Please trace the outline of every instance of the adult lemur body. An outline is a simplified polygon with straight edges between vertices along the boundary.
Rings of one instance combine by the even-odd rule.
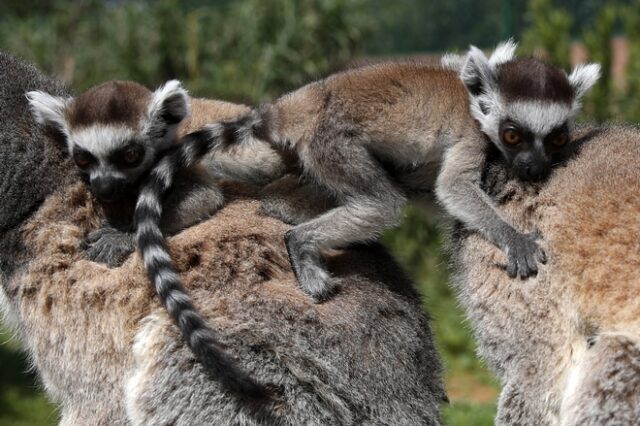
[[[509,164],[524,179],[542,179],[569,150],[568,133],[583,96],[599,77],[598,65],[580,66],[568,76],[561,70],[531,58],[514,59],[515,43],[507,42],[498,47],[490,59],[473,47],[463,60],[449,62],[460,67],[459,72],[448,67],[436,68],[415,62],[396,62],[379,64],[342,72],[303,87],[251,112],[239,120],[211,125],[202,131],[189,135],[186,142],[173,156],[160,162],[155,190],[161,192],[163,183],[170,184],[166,176],[189,164],[205,152],[265,140],[277,149],[295,152],[305,176],[335,197],[338,206],[289,230],[285,238],[292,265],[302,289],[320,302],[333,292],[333,284],[320,256],[321,251],[373,239],[400,220],[402,210],[411,194],[433,190],[446,210],[472,229],[477,230],[507,254],[509,275],[525,277],[537,271],[537,262],[545,260],[545,255],[535,242],[536,234],[521,233],[504,220],[489,198],[479,187],[487,143],[495,143]]]
[[[178,81],[170,81],[153,93],[139,84],[125,81],[111,81],[90,89],[75,98],[59,98],[40,92],[31,92],[27,94],[37,121],[66,139],[69,152],[105,213],[106,224],[87,236],[89,258],[115,266],[135,248],[134,211],[142,184],[161,154],[176,142],[181,125],[193,131],[212,108],[218,117],[230,119],[248,111],[246,107],[222,102],[194,100],[195,112],[189,119],[190,103],[186,92]],[[175,273],[164,243],[164,234],[173,234],[208,217],[223,205],[223,196],[212,174],[202,163],[179,171],[175,180],[176,184],[162,201],[170,206],[152,227],[138,226],[137,239],[146,268],[159,296],[181,331],[188,345],[213,375],[230,389],[245,394],[258,394],[261,388],[236,367],[219,345],[215,335],[201,316]],[[223,174],[227,165],[233,169],[232,175],[236,178],[246,172],[256,155],[254,148],[249,159],[241,149],[235,155],[219,156],[212,159],[218,174]],[[254,178],[258,181],[267,171],[263,168]],[[258,155],[269,156],[268,151],[259,151]]]

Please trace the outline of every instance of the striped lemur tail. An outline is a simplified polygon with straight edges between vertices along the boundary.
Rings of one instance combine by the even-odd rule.
[[[189,347],[212,376],[220,381],[227,389],[242,395],[261,397],[266,395],[266,390],[237,366],[231,356],[224,351],[214,331],[208,327],[205,320],[198,311],[175,270],[160,225],[163,197],[173,185],[175,175],[179,170],[191,167],[210,151],[218,148],[227,143],[234,143],[244,131],[253,127],[252,119],[249,115],[236,121],[219,124],[184,137],[182,143],[170,149],[154,166],[140,192],[133,219],[137,230],[137,243],[149,277],[169,314],[173,317]]]

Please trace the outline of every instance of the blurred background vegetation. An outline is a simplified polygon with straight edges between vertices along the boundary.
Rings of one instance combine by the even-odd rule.
[[[363,60],[413,56],[437,58],[444,50],[465,50],[470,43],[489,49],[499,41],[513,36],[521,42],[521,53],[538,55],[567,69],[574,63],[593,59],[603,64],[603,77],[585,103],[584,121],[640,122],[640,0],[618,1],[582,0],[464,0],[440,1],[394,0],[185,0],[131,1],[109,0],[3,0],[0,4],[0,47],[38,65],[41,69],[66,81],[77,92],[108,79],[132,79],[153,87],[172,77],[182,79],[194,95],[251,103],[259,102]],[[411,272],[425,298],[425,307],[432,316],[438,344],[445,362],[447,387],[453,404],[444,410],[447,425],[492,425],[499,385],[474,354],[475,346],[469,328],[448,286],[447,261],[437,217],[429,206],[421,205],[408,208],[403,226],[386,234],[383,240]],[[10,333],[0,330],[0,426],[56,424],[56,409],[47,403]]]

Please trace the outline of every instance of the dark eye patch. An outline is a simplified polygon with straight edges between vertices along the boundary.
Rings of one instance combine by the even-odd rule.
[[[73,159],[76,164],[81,170],[85,170],[89,167],[97,162],[96,158],[88,151],[74,146],[72,155]]]
[[[545,136],[544,140],[544,144],[552,144],[555,139],[562,135],[569,135],[569,127],[567,123],[565,122],[552,130]]]
[[[118,168],[123,169],[135,168],[141,164],[145,155],[145,149],[143,145],[134,141],[115,151],[109,156],[109,161]]]

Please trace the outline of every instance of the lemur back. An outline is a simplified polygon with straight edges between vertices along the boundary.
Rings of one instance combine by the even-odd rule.
[[[505,252],[508,258],[506,268],[509,275],[524,278],[537,272],[537,263],[546,261],[545,253],[536,244],[536,232],[522,233],[506,222],[479,185],[488,144],[493,143],[509,165],[524,180],[542,180],[550,173],[552,165],[562,161],[571,151],[569,132],[581,99],[598,78],[598,65],[578,67],[569,76],[559,69],[531,58],[514,58],[516,44],[508,42],[499,46],[490,58],[474,47],[459,61],[452,62],[459,70],[410,62],[395,62],[374,65],[339,73],[301,88],[253,111],[238,120],[212,124],[200,131],[187,135],[185,145],[172,155],[174,168],[165,167],[165,171],[174,171],[190,164],[206,152],[266,141],[276,148],[296,152],[303,176],[335,198],[337,206],[291,229],[285,236],[291,263],[302,289],[317,301],[323,301],[335,291],[321,257],[322,251],[374,239],[385,229],[399,222],[404,207],[412,194],[433,190],[445,209],[471,229],[478,231]]]
[[[170,81],[153,93],[134,82],[111,81],[91,89],[75,98],[57,98],[42,92],[28,92],[28,97],[37,121],[63,136],[69,151],[83,177],[105,212],[106,220],[104,227],[89,234],[87,238],[89,258],[116,266],[135,249],[135,238],[131,232],[137,226],[137,239],[148,275],[163,304],[176,323],[188,345],[214,379],[221,381],[228,389],[247,396],[260,396],[264,394],[263,388],[241,371],[219,345],[214,332],[207,325],[175,272],[164,241],[164,234],[171,234],[207,218],[223,204],[223,196],[212,175],[199,163],[179,170],[172,180],[175,185],[162,200],[155,200],[150,210],[135,209],[140,200],[149,201],[141,190],[155,164],[165,151],[175,145],[181,125],[185,128],[194,127],[202,120],[203,110],[220,112],[208,117],[230,118],[246,111],[246,107],[196,100],[197,113],[189,119],[190,105],[186,92],[178,81]],[[163,213],[159,202],[165,202],[172,206]],[[144,220],[145,214],[154,218],[153,223]]]

